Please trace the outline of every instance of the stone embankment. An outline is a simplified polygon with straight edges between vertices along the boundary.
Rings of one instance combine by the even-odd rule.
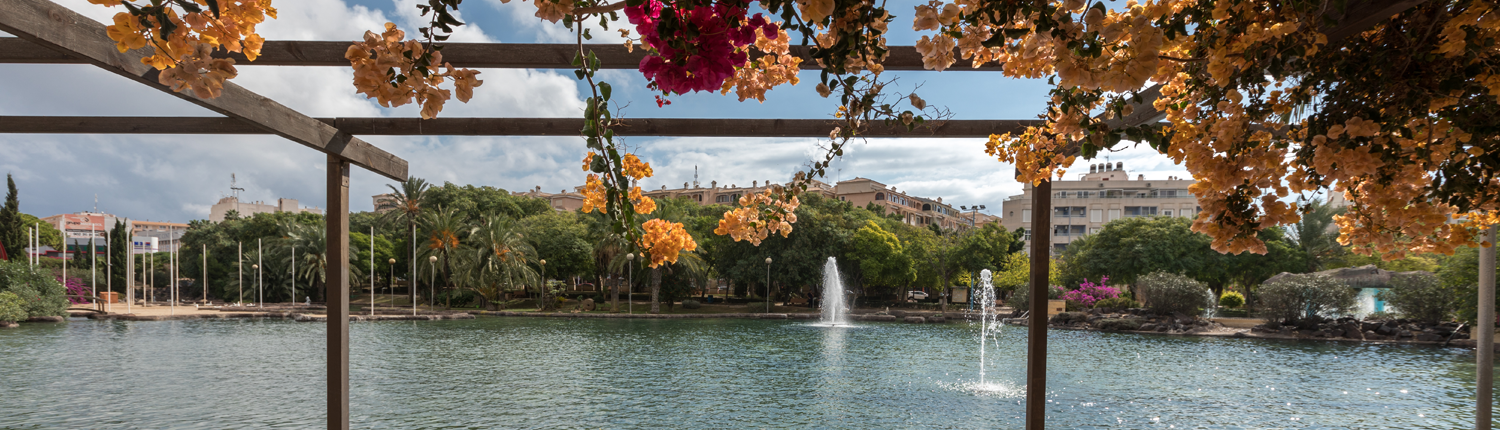
[[[577,318],[633,319],[702,319],[725,318],[754,319],[783,319],[816,320],[821,318],[821,314],[809,312],[789,313],[712,313],[696,314],[602,313],[515,311],[478,311],[473,314],[484,316],[526,317]],[[912,312],[892,310],[849,314],[849,319],[854,321],[873,322],[940,323],[960,321],[970,317],[977,319],[978,314],[923,312]]]
[[[208,319],[285,319],[303,322],[327,322],[327,315],[306,313],[269,311],[263,312],[235,312],[209,312],[187,313],[175,315],[142,315],[119,313],[107,313],[75,312],[72,316],[100,320],[145,321],[162,321]],[[423,321],[473,319],[474,315],[466,313],[431,313],[415,315],[407,314],[391,314],[377,313],[376,315],[362,314],[350,314],[349,321]]]
[[[1049,328],[1147,334],[1276,339],[1344,341],[1413,344],[1475,348],[1475,341],[1469,339],[1469,331],[1459,323],[1426,324],[1405,320],[1383,321],[1359,321],[1353,318],[1328,319],[1314,318],[1305,320],[1296,325],[1284,325],[1274,322],[1256,325],[1248,329],[1230,327],[1202,317],[1179,315],[1165,316],[1149,314],[1145,309],[1129,309],[1122,312],[1067,312],[1053,316],[1049,321]],[[1028,319],[1012,318],[1007,323],[1024,326],[1029,324]],[[1500,344],[1496,344],[1496,350],[1500,352]]]

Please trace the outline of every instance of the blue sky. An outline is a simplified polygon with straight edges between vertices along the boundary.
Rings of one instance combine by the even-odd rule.
[[[300,199],[305,206],[324,207],[323,156],[280,138],[262,136],[0,135],[0,172],[14,174],[21,189],[21,210],[41,216],[91,209],[97,193],[101,210],[138,219],[182,221],[207,218],[209,206],[229,192],[229,173],[236,173],[244,200]],[[375,137],[366,139],[410,162],[412,175],[433,181],[495,186],[511,190],[541,188],[552,193],[584,182],[578,165],[585,152],[581,139],[564,137]],[[876,139],[853,145],[831,170],[840,178],[868,177],[923,197],[940,197],[956,205],[985,204],[997,211],[1003,199],[1021,191],[1010,167],[983,154],[983,139]],[[212,116],[211,112],[91,67],[68,65],[0,65],[0,115]],[[653,164],[657,176],[642,182],[645,187],[678,186],[692,179],[696,165],[702,183],[741,184],[765,180],[784,181],[818,154],[817,139],[715,138],[630,138],[624,142]],[[737,118],[829,118],[836,104],[815,94],[816,72],[803,72],[803,84],[773,89],[763,104],[708,92],[674,97],[672,105],[658,109],[638,72],[606,71],[627,117]],[[1030,119],[1042,111],[1048,88],[1044,81],[1008,79],[996,73],[953,70],[942,72],[887,72],[903,90],[920,85],[919,94],[931,104],[949,108],[956,119]],[[450,102],[444,117],[580,117],[580,86],[569,70],[484,70],[480,76],[485,82],[468,105]],[[384,109],[354,93],[348,68],[322,68],[241,66],[237,83],[311,116],[417,116],[414,107]],[[279,17],[259,29],[270,40],[357,40],[365,30],[377,30],[389,20],[411,31],[420,25],[412,0],[278,0]],[[521,1],[473,0],[464,3],[460,18],[471,24],[461,28],[453,40],[513,43],[557,43],[571,40],[564,27],[533,18],[534,6]],[[1151,177],[1186,176],[1185,170],[1144,147],[1111,154],[1111,161],[1125,161],[1128,170]],[[353,210],[370,210],[370,195],[384,192],[390,181],[357,168],[352,179],[351,202]],[[912,45],[919,36],[909,27],[913,1],[887,3],[897,17],[891,26],[891,45]],[[96,19],[106,21],[116,10],[88,4],[85,0],[55,0]],[[618,33],[594,32],[599,43],[619,41]]]

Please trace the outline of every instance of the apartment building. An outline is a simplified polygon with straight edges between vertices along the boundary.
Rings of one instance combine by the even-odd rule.
[[[1139,174],[1132,179],[1122,162],[1114,164],[1106,163],[1091,165],[1089,174],[1082,174],[1078,180],[1062,180],[1052,182],[1052,207],[1045,209],[1052,211],[1050,239],[1054,252],[1060,252],[1071,242],[1085,235],[1095,233],[1107,222],[1122,218],[1146,216],[1163,216],[1194,217],[1199,210],[1196,199],[1187,189],[1197,181],[1188,178],[1170,177],[1163,179],[1148,179]],[[1025,239],[1029,243],[1035,235],[1031,226],[1032,216],[1036,208],[1032,207],[1032,185],[1027,183],[1023,185],[1023,194],[1009,197],[1002,204],[1002,225],[1009,230],[1024,228],[1027,232]]]
[[[298,200],[281,198],[274,205],[259,201],[251,202],[240,202],[237,197],[231,196],[222,198],[211,207],[210,220],[214,222],[222,222],[230,211],[235,211],[242,217],[248,217],[258,213],[266,213],[289,212],[322,214],[322,210],[315,208],[304,208],[300,206]]]
[[[548,201],[550,207],[557,211],[565,212],[570,211],[575,211],[581,209],[583,205],[583,197],[580,192],[582,187],[577,187],[576,192],[569,192],[560,189],[559,193],[547,193],[542,191],[540,186],[536,186],[534,189],[522,192],[512,192],[512,196],[522,196],[543,199]]]
[[[942,198],[931,199],[914,196],[899,191],[894,187],[866,178],[857,177],[854,179],[838,182],[835,192],[837,198],[859,207],[865,207],[872,203],[884,208],[887,214],[897,214],[909,225],[924,226],[935,224],[948,229],[968,228],[970,224],[969,220],[961,215],[959,210],[943,202]]]

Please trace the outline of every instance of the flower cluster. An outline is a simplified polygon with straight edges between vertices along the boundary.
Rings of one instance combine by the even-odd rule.
[[[393,23],[386,23],[384,33],[365,32],[363,41],[352,44],[346,51],[345,58],[349,60],[354,70],[354,85],[359,93],[375,99],[384,107],[398,107],[414,101],[421,105],[420,115],[424,120],[436,117],[448,99],[454,96],[453,91],[439,87],[452,78],[458,100],[466,103],[473,95],[473,89],[484,82],[476,78],[478,71],[467,69],[456,69],[450,64],[443,62],[441,51],[431,50],[418,40],[405,40],[405,33]],[[446,73],[439,69],[446,66]]]
[[[792,230],[792,225],[797,219],[795,212],[801,201],[796,197],[784,198],[777,196],[773,190],[768,188],[763,193],[751,193],[741,197],[739,201],[740,206],[725,213],[714,233],[720,235],[729,235],[736,241],[745,240],[757,246],[773,232],[777,232],[783,237],[788,236]]]
[[[766,54],[742,67],[738,68],[733,76],[725,80],[721,89],[721,94],[727,94],[733,89],[741,102],[753,98],[764,103],[766,91],[784,83],[795,85],[800,81],[797,76],[802,59],[789,55],[789,35],[782,29],[774,39],[757,33],[754,47]],[[747,46],[740,50],[748,50]]]
[[[667,93],[685,94],[689,92],[721,90],[725,81],[735,75],[736,69],[744,66],[750,59],[743,48],[756,42],[758,36],[777,39],[780,32],[779,25],[768,22],[760,13],[746,19],[748,1],[722,1],[709,5],[682,7],[675,3],[665,4],[658,0],[647,0],[638,6],[627,6],[624,11],[630,23],[635,26],[643,44],[655,52],[642,60],[639,69],[655,88]]]
[[[237,76],[232,59],[212,59],[209,54],[216,48],[231,52],[241,52],[252,62],[258,57],[265,40],[256,33],[256,26],[269,18],[274,19],[277,12],[269,0],[226,0],[212,3],[205,0],[177,2],[153,2],[145,6],[122,0],[89,0],[90,3],[111,7],[124,6],[130,11],[117,13],[106,28],[107,34],[120,52],[151,47],[152,55],[142,58],[141,62],[167,72],[160,74],[159,81],[177,91],[189,89],[199,98],[216,98],[226,80]]]
[[[1104,276],[1099,283],[1095,284],[1087,280],[1080,284],[1079,288],[1063,293],[1060,298],[1075,302],[1086,308],[1092,307],[1099,301],[1107,299],[1116,298],[1120,296],[1121,291],[1114,287],[1110,287],[1106,285],[1108,278]]]
[[[671,222],[660,219],[652,219],[642,224],[644,232],[640,239],[639,245],[643,251],[650,259],[649,267],[656,268],[665,263],[676,263],[680,252],[686,251],[690,252],[697,249],[697,244],[681,223]]]

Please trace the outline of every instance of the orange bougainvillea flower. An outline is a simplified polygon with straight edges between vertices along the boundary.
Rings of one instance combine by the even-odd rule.
[[[676,263],[679,257],[680,252],[697,250],[696,242],[680,223],[666,221],[661,219],[653,219],[646,222],[641,226],[644,232],[640,240],[639,244],[645,255],[649,257],[649,267],[656,268],[665,263]]]

